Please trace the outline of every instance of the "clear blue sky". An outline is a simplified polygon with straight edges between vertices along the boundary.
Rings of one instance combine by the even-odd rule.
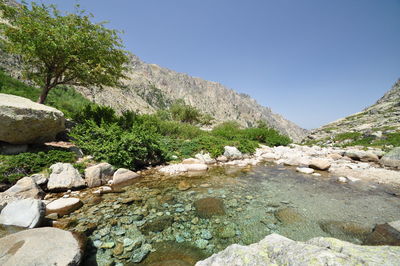
[[[373,103],[386,92],[400,76],[400,0],[249,0],[245,1],[223,0],[80,0],[81,6],[95,15],[95,21],[110,21],[108,27],[125,31],[122,37],[127,49],[140,57],[144,61],[206,79],[219,82],[239,92],[247,93],[256,99],[260,104],[271,107],[274,112],[279,113],[305,128],[314,128],[358,111]],[[53,3],[63,10],[72,11],[76,1],[54,0],[44,0],[45,3]]]

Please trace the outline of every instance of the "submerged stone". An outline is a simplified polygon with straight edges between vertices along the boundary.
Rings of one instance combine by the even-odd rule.
[[[158,232],[162,231],[166,228],[172,225],[172,224],[174,220],[172,216],[161,216],[163,217],[158,217],[154,219],[151,221],[146,222],[142,228],[141,227],[141,231],[145,234],[147,234],[150,232]]]
[[[216,198],[209,197],[201,199],[200,199],[194,202],[194,204],[196,211],[197,216],[201,218],[209,218],[216,215],[224,215],[225,213],[224,205],[223,200]]]
[[[275,217],[281,222],[285,224],[290,224],[300,222],[304,219],[301,214],[300,214],[293,208],[287,207],[289,208],[284,208],[280,209],[275,212]]]

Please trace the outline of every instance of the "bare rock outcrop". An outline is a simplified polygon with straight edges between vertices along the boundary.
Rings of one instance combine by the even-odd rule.
[[[0,141],[1,141],[13,144],[18,144],[41,143],[54,140],[57,134],[65,129],[65,121],[64,114],[60,111],[54,108],[41,104],[35,103],[28,99],[22,97],[0,93]]]

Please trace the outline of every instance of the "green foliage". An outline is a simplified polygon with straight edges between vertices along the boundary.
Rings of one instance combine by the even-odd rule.
[[[155,164],[165,161],[165,152],[161,143],[161,136],[155,132],[142,126],[134,126],[129,130],[124,129],[116,123],[109,124],[105,122],[98,124],[92,120],[88,120],[85,122],[77,125],[73,130],[70,135],[74,138],[74,142],[85,152],[94,156],[97,161],[106,161],[115,166],[120,167],[124,167],[130,169],[138,169],[149,164]]]
[[[39,101],[43,103],[50,89],[62,84],[67,85],[92,86],[117,86],[120,78],[125,77],[123,73],[127,69],[125,65],[128,61],[128,56],[122,48],[122,42],[117,31],[108,29],[101,23],[94,24],[90,20],[93,15],[88,15],[77,7],[76,14],[61,14],[54,5],[48,5],[32,3],[30,7],[24,3],[15,7],[7,5],[1,0],[0,6],[3,16],[9,23],[0,23],[0,33],[7,38],[0,39],[2,50],[21,56],[24,64],[24,76],[42,88],[42,92]]]
[[[80,112],[84,109],[86,105],[93,104],[72,88],[67,89],[64,87],[57,87],[50,91],[47,100],[47,105],[54,107],[58,109],[63,112],[66,117],[71,118],[75,116],[75,114]],[[28,85],[11,77],[4,72],[0,71],[0,93],[4,93],[24,97],[30,99],[34,101],[39,97],[40,93],[40,89]]]
[[[179,100],[170,106],[169,110],[171,114],[173,120],[179,121],[185,123],[193,124],[197,124],[200,123],[202,116],[201,112],[196,108],[191,106],[184,103],[183,100]]]
[[[242,130],[241,132],[240,126],[237,122],[233,121],[227,121],[229,122],[225,122],[215,127],[214,128],[211,132],[212,135],[221,137],[228,140],[232,140],[237,138],[241,136],[239,135],[242,135]]]
[[[344,133],[337,134],[334,138],[334,141],[353,140],[355,140],[361,137],[362,135],[361,133],[357,132],[346,132]]]
[[[27,152],[29,153],[23,153],[16,155],[0,155],[0,182],[8,182],[12,183],[19,179],[19,178],[39,172],[47,168],[53,164],[59,162],[67,162],[71,163],[76,161],[76,155],[72,152],[57,150],[51,150],[49,151],[43,151],[35,153]]]
[[[284,135],[280,134],[277,130],[270,128],[248,128],[243,130],[245,138],[250,140],[257,141],[268,146],[277,146],[281,145],[285,146],[291,143],[292,142],[290,138]]]

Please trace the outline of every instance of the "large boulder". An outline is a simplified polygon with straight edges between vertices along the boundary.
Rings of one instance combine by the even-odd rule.
[[[108,181],[111,180],[113,175],[115,171],[113,167],[113,166],[108,163],[102,163],[89,167],[85,169],[85,179],[88,186],[89,187],[97,187],[102,185],[107,184]]]
[[[400,147],[396,147],[382,157],[380,161],[383,165],[391,167],[395,167],[400,168]]]
[[[306,242],[297,242],[276,234],[272,234],[267,236],[259,242],[248,246],[243,246],[235,244],[228,247],[224,250],[202,261],[197,262],[195,266],[240,265],[290,265],[294,266],[299,265],[381,265],[400,265],[400,247],[380,246],[360,246],[332,238],[325,238],[321,237],[312,239]]]
[[[7,266],[12,266],[17,265],[21,266],[40,265],[80,265],[83,255],[83,251],[84,243],[82,239],[70,232],[50,227],[43,227],[45,228],[40,228],[22,231],[14,234],[9,235],[0,239],[0,265]]]
[[[54,108],[41,104],[35,103],[28,99],[22,97],[0,93],[0,140],[8,143],[15,144],[44,143],[43,142],[54,140],[57,134],[65,129],[65,119],[62,112]]]
[[[44,203],[40,200],[32,199],[22,199],[24,200],[19,200],[8,203],[6,207],[1,211],[0,216],[0,224],[18,226],[22,227],[33,228],[39,226],[43,219],[45,215],[45,207]]]
[[[47,186],[49,190],[59,191],[63,191],[71,189],[78,188],[85,186],[85,183],[77,169],[74,168],[71,164],[67,163],[56,163],[51,166],[52,173],[50,175]]]

